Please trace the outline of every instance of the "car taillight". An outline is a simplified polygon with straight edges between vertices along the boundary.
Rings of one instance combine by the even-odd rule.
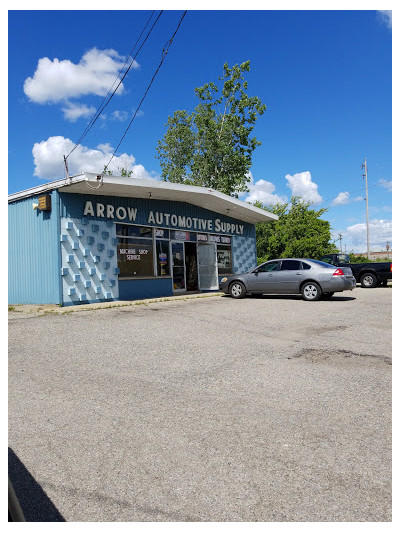
[[[392,264],[391,262],[390,271],[391,273],[392,271]]]
[[[344,274],[341,268],[337,268],[333,274],[333,276],[344,276]]]

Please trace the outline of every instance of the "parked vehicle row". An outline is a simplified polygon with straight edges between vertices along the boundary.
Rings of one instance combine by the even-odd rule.
[[[288,258],[268,261],[258,266],[247,273],[231,275],[222,279],[220,283],[219,289],[226,294],[230,294],[233,298],[242,298],[247,295],[268,294],[301,294],[303,299],[307,301],[316,301],[322,298],[330,298],[335,293],[354,289],[356,285],[356,280],[350,267],[337,267],[322,261],[308,259]]]

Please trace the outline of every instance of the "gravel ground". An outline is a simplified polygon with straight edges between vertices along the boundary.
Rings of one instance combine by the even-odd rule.
[[[391,521],[391,286],[370,290],[358,288],[327,301],[305,302],[298,297],[265,297],[236,300],[220,295],[204,298],[176,299],[110,308],[76,308],[71,312],[49,306],[33,307],[18,306],[9,312],[9,475],[28,521],[245,522],[380,522]]]

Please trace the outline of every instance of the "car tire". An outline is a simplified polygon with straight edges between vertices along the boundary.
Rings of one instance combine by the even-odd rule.
[[[326,293],[323,293],[322,296],[323,299],[327,299],[331,298],[334,294],[334,292],[330,292]]]
[[[322,293],[320,286],[317,283],[309,281],[310,282],[305,282],[301,288],[301,292],[303,300],[310,301],[317,301],[321,299]]]
[[[377,278],[375,274],[371,273],[366,273],[361,276],[360,281],[362,287],[365,288],[375,288],[377,285]]]
[[[230,295],[234,298],[237,299],[244,298],[246,295],[246,290],[244,284],[239,281],[235,281],[233,282],[232,282],[229,288]]]

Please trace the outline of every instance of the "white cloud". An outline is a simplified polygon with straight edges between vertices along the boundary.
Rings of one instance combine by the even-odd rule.
[[[349,203],[350,193],[348,192],[340,192],[336,198],[332,201],[332,206],[343,205],[345,205]]]
[[[65,106],[62,110],[64,114],[65,119],[71,122],[75,122],[78,119],[84,117],[90,117],[94,114],[96,110],[93,106],[88,108],[88,105],[69,102],[66,102]]]
[[[347,192],[340,192],[337,196],[332,202],[331,205],[333,206],[346,205],[350,203],[351,202],[359,202],[364,200],[364,196],[359,196],[352,198],[350,197],[350,193],[346,191]]]
[[[31,101],[41,104],[58,102],[91,94],[101,96],[106,95],[123,65],[123,58],[113,49],[100,50],[93,48],[84,54],[77,65],[67,59],[61,60],[54,58],[52,62],[47,56],[40,59],[33,77],[28,77],[24,83],[24,91]],[[139,68],[138,64],[134,61],[133,68]],[[123,91],[123,83],[117,91]]]
[[[116,110],[112,113],[112,118],[115,120],[123,122],[124,121],[128,118],[128,114],[126,111],[122,111]]]
[[[55,136],[35,144],[32,151],[35,165],[34,175],[41,179],[54,179],[63,176],[63,157],[68,154],[74,148],[75,144],[70,139],[59,136]],[[101,173],[109,161],[113,152],[113,148],[109,143],[99,145],[96,149],[91,149],[81,145],[77,147],[67,160],[69,173],[71,175],[87,172]],[[124,168],[128,171],[132,171],[132,177],[142,179],[154,179],[154,173],[149,172],[140,164],[135,164],[136,160],[134,156],[125,153],[114,157],[108,169],[119,176],[119,169]]]
[[[114,149],[113,148],[110,144],[111,143],[102,143],[97,146],[97,149],[107,154],[109,154],[111,155]]]
[[[390,29],[392,29],[392,11],[390,10],[377,10],[378,16],[382,23],[383,23]]]
[[[392,180],[386,180],[382,178],[381,178],[378,183],[383,187],[385,188],[390,192],[392,192]]]
[[[369,222],[369,229],[370,251],[380,251],[385,250],[386,243],[387,241],[392,242],[392,221],[388,220],[374,219]],[[366,223],[360,223],[348,227],[344,230],[339,232],[343,234],[343,243],[346,243],[347,251],[352,250],[357,253],[362,253],[367,251],[367,234]]]
[[[251,179],[248,185],[249,193],[243,201],[253,203],[257,201],[265,205],[274,205],[281,202],[286,203],[288,198],[282,197],[276,194],[273,194],[276,188],[274,184],[268,181],[261,179],[255,182],[253,176],[250,171],[249,175]]]
[[[288,174],[285,177],[287,181],[287,186],[292,190],[292,196],[300,197],[303,201],[307,202],[311,202],[313,204],[318,204],[322,202],[322,198],[318,192],[318,185],[312,181],[311,175],[309,171],[304,171],[306,172],[297,173],[292,176]]]

